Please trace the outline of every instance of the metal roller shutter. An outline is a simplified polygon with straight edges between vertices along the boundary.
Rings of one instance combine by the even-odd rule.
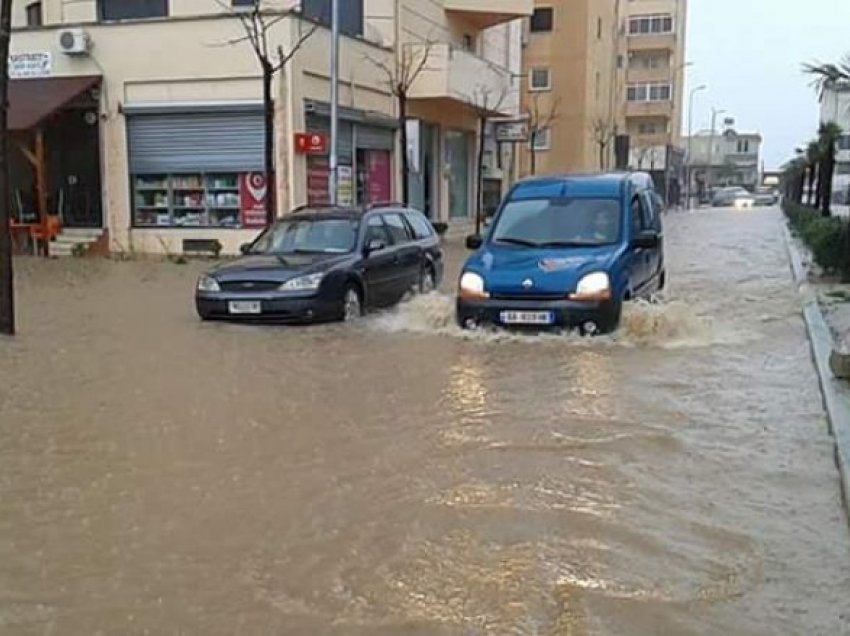
[[[263,169],[264,128],[262,111],[237,112],[165,113],[128,115],[127,122],[130,170],[134,174],[152,174],[156,173],[258,171]]]
[[[339,145],[338,150],[340,163],[350,165],[353,163],[353,127],[351,122],[339,120]],[[320,133],[326,135],[330,141],[330,122],[329,118],[311,113],[308,113],[306,119],[307,131],[313,133]]]
[[[366,126],[358,124],[356,130],[356,144],[358,149],[375,150],[385,150],[392,151],[394,148],[394,131],[388,128],[370,126]]]

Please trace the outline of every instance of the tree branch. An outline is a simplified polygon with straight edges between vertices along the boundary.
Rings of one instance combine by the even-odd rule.
[[[292,47],[288,53],[284,53],[283,48],[278,46],[278,63],[272,68],[275,73],[285,67],[309,39],[315,34],[319,27],[317,24],[313,24],[309,30],[301,35]]]

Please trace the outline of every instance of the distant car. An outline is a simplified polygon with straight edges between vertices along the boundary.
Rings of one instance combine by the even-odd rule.
[[[712,207],[733,207],[737,209],[745,209],[754,208],[756,198],[749,191],[742,187],[727,187],[719,190],[715,193],[712,199]]]
[[[515,184],[498,211],[485,238],[475,235],[467,237],[467,246],[475,251],[461,271],[456,309],[458,323],[467,330],[486,324],[509,328],[575,328],[587,335],[612,332],[618,327],[624,301],[648,298],[666,284],[661,213],[650,176],[644,173],[614,174],[534,178]]]
[[[264,231],[254,242],[242,246],[243,257],[217,267],[199,279],[196,294],[196,310],[201,319],[258,320],[293,323],[356,319],[368,309],[393,306],[410,291],[429,292],[439,284],[443,273],[443,261],[439,240],[430,222],[419,212],[399,207],[381,207],[367,210],[317,209],[298,211]]]
[[[775,189],[768,187],[758,187],[754,194],[754,205],[758,207],[768,207],[777,205],[779,201],[779,197],[777,192]]]

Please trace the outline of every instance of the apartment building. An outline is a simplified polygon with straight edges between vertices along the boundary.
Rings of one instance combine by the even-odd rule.
[[[674,150],[681,148],[684,85],[687,6],[686,0],[624,0],[625,15],[626,83],[625,129],[630,141],[630,168],[662,173],[682,155]]]
[[[543,174],[606,169],[613,167],[614,139],[622,120],[622,86],[618,64],[621,60],[619,48],[619,18],[621,0],[536,0],[534,13],[527,25],[523,65],[523,111],[529,118],[531,141],[522,153],[521,170],[523,174]]]
[[[277,0],[267,5],[269,51],[288,51],[318,23],[319,27],[273,82],[275,180],[267,185],[263,178],[264,129],[261,71],[237,12],[253,5],[251,0],[45,0],[15,3],[10,63],[10,124],[15,140],[13,180],[19,216],[37,210],[61,215],[66,226],[102,230],[111,251],[180,252],[185,239],[216,239],[232,254],[264,225],[263,210],[267,196],[274,196],[282,212],[304,204],[321,204],[329,200],[328,143],[330,106],[328,0]],[[513,78],[519,71],[521,28],[515,21],[532,13],[532,0],[345,0],[341,2],[339,202],[345,206],[400,198],[399,104],[382,69],[395,69],[406,52],[424,50],[427,64],[411,86],[409,107],[414,201],[436,219],[472,217],[475,206],[474,154],[481,94],[507,96],[491,109],[493,115],[517,115],[519,103]],[[293,7],[300,11],[284,17],[280,13]]]
[[[841,128],[843,133],[837,144],[836,170],[833,182],[833,202],[840,204],[850,205],[850,84],[838,84],[827,87],[821,97],[820,122],[836,122]]]
[[[734,121],[730,118],[724,122],[722,131],[701,131],[683,142],[691,149],[691,171],[693,178],[693,192],[702,200],[706,199],[711,188],[722,186],[740,186],[752,189],[760,185],[762,137],[760,133],[739,131],[734,126]]]

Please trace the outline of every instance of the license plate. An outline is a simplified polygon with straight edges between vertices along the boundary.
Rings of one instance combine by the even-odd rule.
[[[228,303],[228,313],[236,315],[256,315],[262,313],[262,306],[260,301],[232,301]]]
[[[553,312],[543,311],[503,311],[500,315],[501,323],[509,325],[552,325],[554,322],[554,316]]]

